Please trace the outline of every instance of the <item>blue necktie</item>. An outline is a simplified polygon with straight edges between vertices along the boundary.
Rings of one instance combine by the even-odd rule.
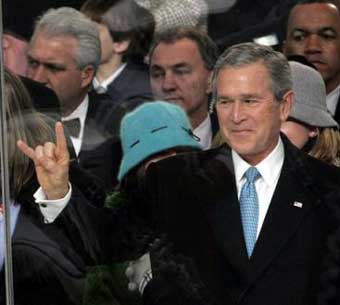
[[[251,257],[256,241],[257,230],[259,210],[258,199],[255,187],[255,182],[260,176],[258,170],[254,167],[250,167],[245,173],[246,181],[241,190],[240,197],[240,206],[242,222],[244,235],[248,256]]]

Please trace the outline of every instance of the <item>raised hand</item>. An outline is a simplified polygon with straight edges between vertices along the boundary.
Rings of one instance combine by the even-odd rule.
[[[56,142],[57,143],[47,142],[43,145],[38,145],[37,147],[33,148],[29,146],[22,140],[17,141],[17,147],[34,162],[36,172],[39,183],[49,200],[54,200],[63,198],[67,193],[69,188],[68,184],[69,180],[69,163],[70,161],[66,138],[64,132],[63,126],[60,121],[55,124]]]

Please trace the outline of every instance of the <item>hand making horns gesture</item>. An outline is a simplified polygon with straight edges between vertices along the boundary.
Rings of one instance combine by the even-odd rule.
[[[69,189],[69,165],[70,159],[67,147],[67,143],[62,123],[58,121],[55,125],[56,143],[47,142],[43,145],[38,145],[37,147],[33,148],[27,145],[24,141],[20,140],[17,141],[17,147],[34,162],[36,172],[38,181],[48,200],[54,200],[64,198]]]

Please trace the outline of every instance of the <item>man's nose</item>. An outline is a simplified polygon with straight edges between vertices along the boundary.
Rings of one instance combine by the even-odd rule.
[[[39,65],[39,66],[33,69],[31,68],[29,68],[28,75],[30,78],[38,82],[46,84],[47,82],[46,72],[47,72],[43,65]]]
[[[175,77],[172,73],[168,72],[167,72],[164,77],[163,83],[162,86],[164,91],[166,91],[173,90],[176,86],[176,82]]]
[[[310,53],[321,52],[321,43],[319,35],[315,34],[311,34],[306,38],[305,51],[306,53]]]
[[[244,108],[242,104],[243,103],[239,101],[235,101],[232,105],[231,114],[231,119],[235,124],[242,122],[242,120],[244,119],[245,111],[244,113]]]

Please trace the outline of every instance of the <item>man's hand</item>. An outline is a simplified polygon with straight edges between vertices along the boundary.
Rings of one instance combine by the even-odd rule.
[[[17,143],[17,147],[34,162],[36,172],[39,183],[47,197],[48,200],[54,200],[63,198],[67,194],[69,187],[68,188],[69,178],[69,162],[70,162],[66,139],[62,123],[57,122],[55,126],[56,140],[56,144],[47,141],[44,145],[39,145],[33,149],[20,139]]]

